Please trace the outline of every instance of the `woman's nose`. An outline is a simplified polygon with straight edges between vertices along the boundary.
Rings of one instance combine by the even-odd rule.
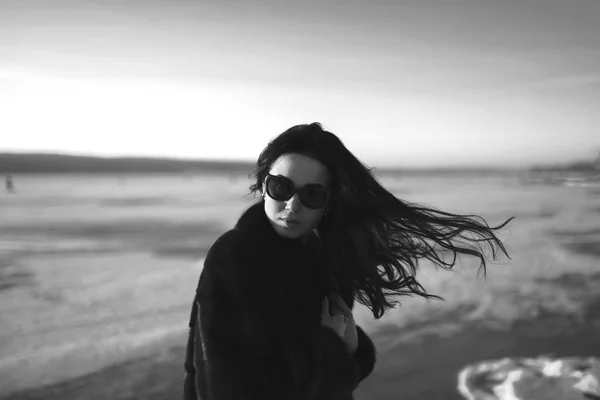
[[[290,211],[291,212],[297,212],[302,206],[297,193],[295,193],[290,199],[286,201],[286,210]]]

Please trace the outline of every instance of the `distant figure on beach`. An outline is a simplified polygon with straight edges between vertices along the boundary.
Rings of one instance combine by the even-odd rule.
[[[5,181],[6,191],[9,193],[15,193],[15,188],[12,176],[9,173],[7,176],[6,174]]]
[[[368,307],[377,320],[394,307],[401,296],[411,295],[440,298],[426,292],[416,278],[419,260],[425,259],[444,269],[452,269],[459,254],[477,257],[485,271],[486,263],[485,247],[491,249],[492,258],[496,260],[499,248],[508,257],[506,249],[495,233],[512,219],[492,228],[481,217],[448,213],[400,200],[382,186],[370,170],[348,150],[336,135],[323,129],[319,123],[294,126],[273,139],[258,157],[250,193],[260,193],[260,200],[245,210],[233,228],[219,237],[208,252],[192,304],[184,369],[183,399],[208,400],[261,399],[293,400],[351,400],[355,389],[373,371],[376,360],[376,348],[366,332],[355,322],[352,311],[355,300]]]

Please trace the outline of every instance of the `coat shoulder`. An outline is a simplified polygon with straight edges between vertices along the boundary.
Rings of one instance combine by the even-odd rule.
[[[231,229],[220,236],[213,244],[209,250],[206,259],[211,261],[217,258],[225,257],[232,260],[243,261],[254,255],[261,246],[261,242],[257,239],[257,235],[254,235],[249,232],[236,229]]]
[[[205,259],[203,273],[215,273],[227,277],[239,276],[258,272],[261,256],[264,246],[256,236],[244,231],[233,229],[221,235],[214,243],[209,250]]]

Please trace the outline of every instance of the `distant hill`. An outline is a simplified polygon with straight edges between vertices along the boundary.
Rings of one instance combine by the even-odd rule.
[[[39,174],[75,173],[120,174],[128,173],[139,174],[154,174],[159,173],[178,174],[224,173],[249,174],[254,170],[254,163],[250,162],[194,160],[144,157],[103,157],[40,153],[0,153],[0,174],[34,173]],[[420,167],[376,167],[374,171],[379,176],[394,175],[468,175],[501,175],[514,170],[510,168],[473,167],[432,167],[426,168]]]
[[[561,165],[556,165],[536,166],[531,169],[532,172],[575,172],[580,173],[591,172],[595,172],[600,171],[600,164],[597,162],[591,162],[582,161],[578,162],[574,162],[569,164]]]
[[[21,154],[17,153],[0,153],[0,173],[92,173],[113,174],[130,173],[244,173],[250,174],[253,170],[254,164],[249,162],[211,161],[203,160],[187,160],[139,157],[117,157],[117,158],[38,153]]]
[[[563,164],[541,165],[534,166],[530,170],[533,172],[561,172],[584,173],[590,172],[592,173],[596,173],[600,172],[600,151],[595,160],[577,160],[569,163]]]

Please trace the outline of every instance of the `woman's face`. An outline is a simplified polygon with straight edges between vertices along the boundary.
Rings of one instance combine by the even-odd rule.
[[[263,192],[265,196],[265,212],[272,226],[280,236],[292,239],[299,238],[306,240],[313,229],[317,228],[322,218],[326,208],[314,209],[308,208],[301,203],[296,192],[288,201],[277,201],[270,197],[266,191],[265,182],[263,182]],[[322,185],[329,189],[331,177],[326,167],[318,161],[300,154],[291,153],[280,156],[272,165],[269,174],[289,179],[294,184],[295,188],[299,189],[308,184],[317,184]]]

